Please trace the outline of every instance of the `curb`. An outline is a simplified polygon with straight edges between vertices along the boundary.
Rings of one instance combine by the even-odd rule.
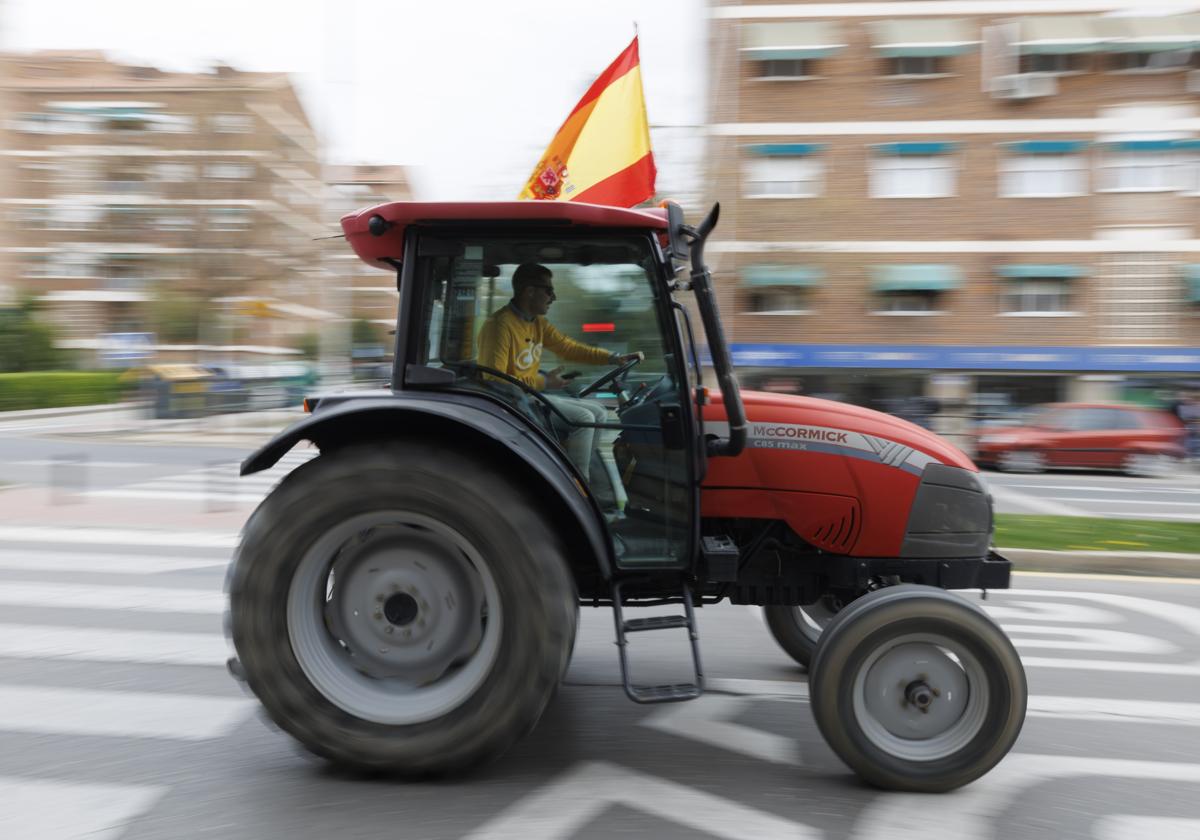
[[[1200,554],[1153,552],[1104,552],[1062,551],[1016,548],[998,548],[997,552],[1013,562],[1014,571],[1074,572],[1169,577],[1200,577]]]
[[[103,413],[140,410],[145,407],[145,403],[133,402],[121,402],[117,403],[96,404],[53,408],[8,411],[0,411],[0,426],[9,421],[38,419],[98,413]]]

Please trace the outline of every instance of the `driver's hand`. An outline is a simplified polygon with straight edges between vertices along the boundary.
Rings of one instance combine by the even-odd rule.
[[[544,374],[545,384],[545,388],[551,390],[563,389],[567,385],[567,380],[563,379],[560,375],[563,370],[563,366],[560,366]]]
[[[622,365],[634,360],[644,358],[640,352],[636,352],[623,355],[613,354],[609,362],[614,365]]]

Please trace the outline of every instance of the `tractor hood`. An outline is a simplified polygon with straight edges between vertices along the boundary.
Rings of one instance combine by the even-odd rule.
[[[881,462],[919,475],[925,464],[935,462],[974,471],[976,467],[962,451],[939,436],[915,424],[875,410],[824,399],[753,391],[742,391],[748,426],[747,449],[791,449],[842,455]],[[724,409],[716,397],[705,409],[706,434],[725,434]],[[711,465],[716,466],[722,459],[715,459]]]

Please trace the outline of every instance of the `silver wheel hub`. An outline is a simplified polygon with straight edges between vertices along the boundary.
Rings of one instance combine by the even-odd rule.
[[[483,598],[478,575],[472,574],[468,562],[442,540],[422,532],[410,530],[390,537],[375,535],[364,544],[345,550],[334,564],[332,594],[325,607],[329,623],[367,675],[378,677],[404,677],[420,683],[436,679],[477,646],[482,635],[481,608]]]
[[[484,682],[498,656],[503,617],[498,586],[485,560],[465,536],[439,520],[409,511],[378,511],[351,518],[321,535],[303,554],[288,589],[287,626],[293,654],[312,686],[332,703],[357,718],[388,725],[415,724],[440,717],[468,700]]]
[[[982,728],[988,705],[988,688],[982,668],[972,655],[951,640],[932,635],[912,634],[884,644],[871,653],[858,670],[853,691],[854,712],[864,733],[877,747],[899,758],[921,761],[931,761],[946,757],[965,747]]]

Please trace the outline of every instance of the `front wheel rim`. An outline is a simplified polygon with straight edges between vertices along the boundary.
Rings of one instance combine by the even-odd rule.
[[[498,655],[503,619],[499,590],[490,569],[470,540],[446,523],[412,511],[378,511],[354,517],[326,531],[302,556],[288,590],[287,627],[293,654],[312,686],[331,703],[359,719],[386,725],[412,725],[441,717],[463,703],[478,690],[491,671]]]
[[[864,735],[875,747],[898,759],[916,762],[930,762],[947,758],[963,750],[982,730],[991,702],[991,692],[984,668],[975,655],[957,642],[939,634],[924,633],[905,635],[878,645],[857,668],[852,691],[853,713]]]

